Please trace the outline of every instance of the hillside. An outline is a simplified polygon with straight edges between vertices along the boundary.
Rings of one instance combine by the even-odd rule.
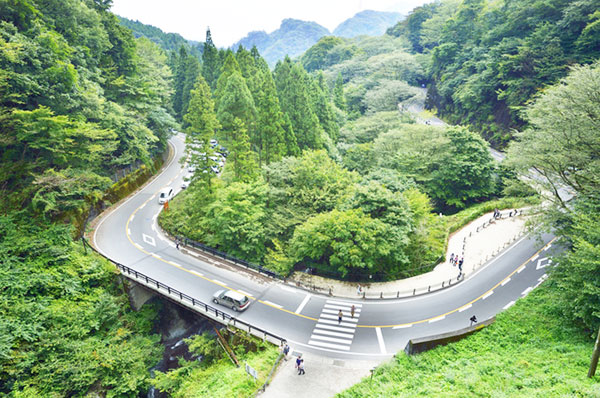
[[[248,49],[256,46],[259,51],[271,67],[278,61],[283,59],[287,55],[291,57],[297,56],[301,54],[314,44],[322,37],[331,34],[326,28],[314,22],[310,22],[293,19],[284,19],[281,24],[280,28],[269,34],[263,31],[255,31],[251,32],[244,38],[232,45],[232,49],[237,49],[239,44]]]
[[[385,12],[369,10],[365,10],[358,13],[351,18],[347,19],[335,28],[333,34],[340,37],[351,38],[362,35],[377,36],[384,34],[388,28],[399,22],[403,18],[402,14],[395,12]]]
[[[131,30],[136,38],[145,37],[167,51],[177,51],[182,45],[186,48],[190,54],[200,58],[202,53],[202,43],[188,40],[176,33],[166,33],[159,28],[136,21],[131,20],[123,17],[117,16],[118,19],[121,25]]]

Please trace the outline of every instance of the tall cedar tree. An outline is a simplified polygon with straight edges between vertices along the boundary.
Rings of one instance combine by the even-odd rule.
[[[235,181],[245,182],[249,182],[255,179],[258,174],[258,170],[255,158],[255,154],[251,151],[250,140],[244,122],[240,119],[234,116],[229,133],[231,137],[229,149],[231,153],[227,160],[232,161],[232,165]]]
[[[198,171],[194,174],[193,179],[203,183],[208,188],[209,192],[212,192],[211,180],[213,175],[210,171],[210,167],[214,165],[214,161],[210,159],[213,151],[210,145],[210,140],[215,136],[216,130],[220,128],[214,109],[214,102],[212,99],[210,89],[206,82],[202,76],[198,76],[196,83],[190,94],[189,106],[184,118],[188,126],[186,129],[186,147],[189,151],[191,147],[196,150],[189,152],[190,159],[189,162]]]
[[[330,98],[329,91],[327,87],[323,73],[319,72],[315,79],[308,77],[309,81],[306,83],[309,85],[312,104],[314,113],[317,115],[320,124],[324,130],[334,142],[337,141],[339,133],[339,127],[335,119],[335,115]]]
[[[278,62],[274,71],[274,78],[278,93],[280,103],[283,110],[289,117],[296,139],[298,146],[301,150],[310,148],[317,149],[323,147],[322,137],[323,129],[319,123],[318,116],[313,113],[311,99],[307,83],[308,79],[306,71],[298,64],[293,64],[289,57],[286,57],[283,62]]]
[[[346,111],[346,100],[344,95],[343,86],[343,79],[341,73],[338,73],[335,83],[333,99],[335,106],[342,111]]]
[[[203,49],[202,60],[202,75],[209,86],[211,90],[215,90],[218,77],[220,73],[220,64],[219,53],[212,40],[210,29],[207,29],[206,38]]]

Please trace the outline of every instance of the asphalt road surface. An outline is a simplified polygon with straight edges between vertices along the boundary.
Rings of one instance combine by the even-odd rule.
[[[179,191],[183,177],[186,173],[179,161],[183,154],[184,146],[182,136],[175,136],[170,141],[175,156],[157,177],[143,189],[104,216],[97,226],[93,239],[96,248],[106,256],[201,301],[211,304],[213,292],[225,288],[240,292],[250,297],[253,302],[245,312],[237,314],[223,306],[223,310],[246,322],[287,339],[297,351],[307,351],[342,359],[383,359],[403,350],[409,339],[456,330],[470,325],[469,318],[474,315],[481,321],[489,318],[509,307],[543,281],[553,253],[559,250],[552,235],[542,235],[541,240],[526,236],[514,243],[465,281],[444,290],[416,297],[393,300],[350,300],[318,295],[226,266],[218,265],[211,259],[202,255],[190,255],[176,249],[174,244],[163,236],[157,224],[157,217],[162,208],[158,203],[157,193],[167,185]],[[350,315],[350,307],[355,306],[354,319]],[[342,321],[338,322],[338,314],[341,309],[343,314]]]

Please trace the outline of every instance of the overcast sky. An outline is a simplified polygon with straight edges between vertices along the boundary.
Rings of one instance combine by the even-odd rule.
[[[245,36],[250,31],[263,30],[269,33],[277,29],[284,18],[291,18],[317,22],[331,31],[340,23],[362,10],[395,11],[405,14],[417,6],[433,0],[208,0],[113,0],[112,11],[118,15],[158,27],[164,31],[178,33],[187,39],[204,41],[206,28],[210,27],[213,39],[217,46],[229,46]]]

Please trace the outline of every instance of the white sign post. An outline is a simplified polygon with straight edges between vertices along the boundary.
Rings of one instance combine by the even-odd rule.
[[[257,371],[251,367],[251,366],[246,363],[245,364],[245,369],[248,374],[254,377],[255,380],[257,380],[258,376]]]

